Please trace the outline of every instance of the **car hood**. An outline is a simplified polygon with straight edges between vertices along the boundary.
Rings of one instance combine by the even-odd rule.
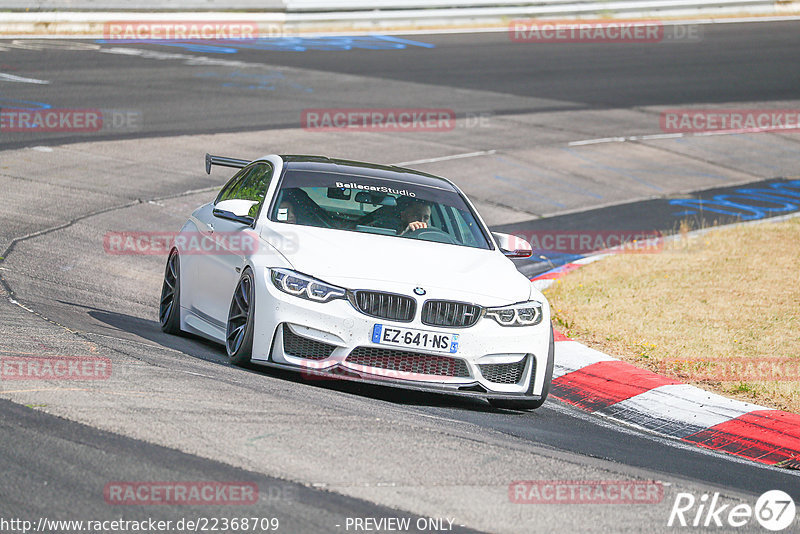
[[[512,262],[496,251],[411,239],[313,227],[277,225],[281,228],[265,230],[262,236],[272,242],[276,236],[282,244],[280,251],[295,270],[333,284],[350,289],[372,289],[411,294],[415,288],[423,288],[427,297],[468,301],[485,306],[496,306],[525,301],[531,297],[531,283],[525,276],[518,272]]]

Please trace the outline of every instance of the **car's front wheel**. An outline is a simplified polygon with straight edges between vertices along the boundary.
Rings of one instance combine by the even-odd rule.
[[[229,311],[226,330],[226,347],[228,356],[232,364],[243,366],[250,362],[252,353],[254,322],[255,288],[254,277],[251,269],[246,269],[237,284],[232,299]]]
[[[552,380],[554,361],[554,337],[552,325],[551,326],[550,339],[547,363],[546,365],[545,382],[542,391],[541,398],[536,400],[517,400],[495,399],[488,399],[491,406],[495,408],[514,410],[532,410],[541,407],[544,403],[549,393]],[[530,388],[532,389],[534,378],[532,374]]]
[[[172,250],[167,261],[163,283],[159,310],[160,328],[166,333],[173,334],[177,334],[181,333],[180,324],[180,263],[177,250]]]

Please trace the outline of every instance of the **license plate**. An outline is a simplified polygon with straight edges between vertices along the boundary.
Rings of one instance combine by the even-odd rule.
[[[441,333],[398,327],[375,324],[373,329],[372,338],[373,343],[398,346],[409,348],[415,348],[448,353],[457,353],[459,345],[458,338],[458,334]]]

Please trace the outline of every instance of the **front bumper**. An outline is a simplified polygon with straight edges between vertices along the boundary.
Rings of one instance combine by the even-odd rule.
[[[253,363],[297,371],[309,378],[350,380],[423,391],[431,391],[470,397],[537,400],[541,398],[545,379],[550,340],[549,309],[545,305],[542,322],[535,326],[505,327],[486,317],[467,329],[423,325],[419,317],[423,299],[417,299],[417,312],[412,322],[397,322],[368,316],[360,312],[347,300],[339,299],[324,303],[313,302],[280,292],[263,274],[257,280],[258,291],[256,300]],[[419,349],[402,348],[373,342],[372,334],[375,323],[438,333],[459,334],[459,347],[455,354]],[[440,298],[436,294],[425,298]]]
[[[451,395],[462,397],[487,399],[524,400],[538,400],[542,399],[542,394],[530,394],[526,391],[518,393],[487,391],[476,381],[470,384],[458,385],[427,382],[418,382],[410,380],[395,379],[355,372],[340,366],[336,366],[322,370],[303,368],[294,365],[280,364],[275,362],[257,361],[253,362],[268,367],[297,372],[307,379],[351,381],[366,384],[380,386],[387,386],[415,391]]]

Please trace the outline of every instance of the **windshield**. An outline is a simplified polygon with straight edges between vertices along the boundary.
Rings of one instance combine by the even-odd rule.
[[[471,210],[462,197],[444,181],[442,187],[330,172],[291,169],[286,172],[269,218],[276,222],[338,229],[349,231],[423,240],[484,249],[490,248],[485,235]]]

